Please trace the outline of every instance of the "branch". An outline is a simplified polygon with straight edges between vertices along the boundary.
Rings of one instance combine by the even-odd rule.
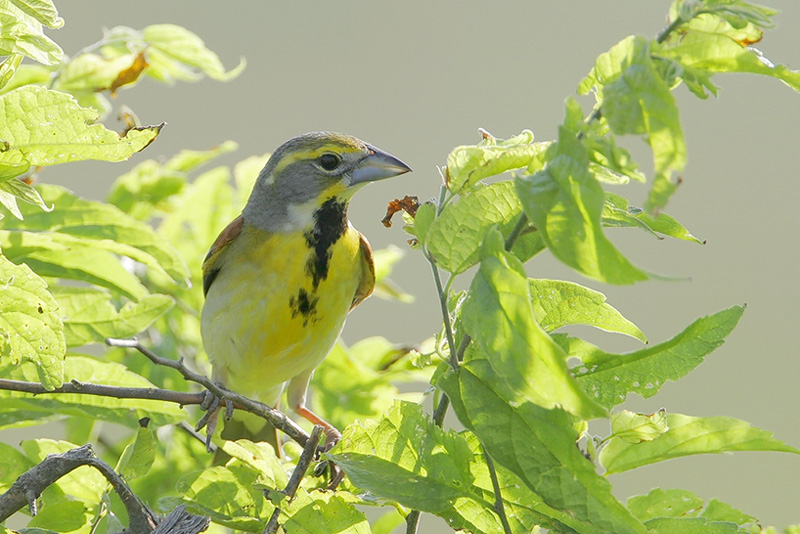
[[[47,390],[39,383],[4,379],[0,379],[0,390],[18,391],[37,395],[67,393],[109,397],[124,399],[140,399],[157,400],[176,403],[182,406],[202,404],[206,397],[205,392],[188,393],[158,388],[141,388],[103,385],[74,380],[52,390]]]
[[[95,456],[89,444],[58,454],[49,455],[40,463],[18,477],[9,490],[0,497],[0,523],[27,504],[33,516],[37,510],[36,500],[44,490],[63,476],[79,467],[87,465],[95,468],[106,478],[120,498],[129,517],[129,526],[126,532],[137,534],[151,533],[155,529],[157,522],[152,512],[137,498],[119,475],[106,463]]]
[[[501,492],[494,463],[490,455],[483,444],[481,444],[489,471],[495,495],[494,511],[500,518],[505,534],[512,534],[512,530],[508,521],[504,508],[504,501]]]
[[[134,339],[126,339],[108,338],[105,343],[112,346],[135,349],[156,364],[168,367],[178,371],[187,380],[201,385],[221,400],[231,401],[235,407],[261,416],[302,446],[305,446],[309,438],[308,434],[298,425],[286,415],[280,411],[265,404],[248,398],[227,389],[215,383],[205,376],[194,372],[185,366],[182,359],[176,360],[160,357]]]
[[[308,440],[287,484],[286,488],[281,492],[289,498],[288,501],[291,502],[316,452],[323,430],[322,426],[315,425]],[[278,524],[278,519],[282,510],[277,505],[272,515],[264,530],[264,534],[273,534],[277,532]]]

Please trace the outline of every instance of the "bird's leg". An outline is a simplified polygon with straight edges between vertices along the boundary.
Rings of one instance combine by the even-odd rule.
[[[288,385],[287,394],[288,402],[293,411],[313,424],[321,426],[324,429],[326,436],[324,443],[320,447],[321,452],[326,452],[332,448],[342,437],[341,433],[332,425],[307,408],[305,405],[307,386],[313,372],[313,369],[296,377],[291,380]],[[324,461],[319,467],[323,469],[315,469],[315,472],[324,471],[325,464],[330,465],[330,472],[331,478],[327,489],[334,490],[340,484],[344,477],[344,473],[337,465],[330,461]]]
[[[195,430],[198,431],[207,426],[207,430],[205,444],[208,452],[212,452],[211,445],[212,438],[216,431],[218,424],[221,399],[214,394],[206,389],[206,396],[200,406],[206,412],[196,425]],[[233,403],[229,400],[225,398],[225,420],[228,421],[231,419],[233,412]]]
[[[307,408],[305,404],[306,400],[306,394],[309,381],[313,373],[313,369],[301,374],[295,377],[289,382],[287,390],[287,397],[289,405],[293,411],[313,424],[322,426],[326,434],[326,438],[324,443],[321,448],[324,451],[330,450],[341,438],[341,433],[332,425]]]

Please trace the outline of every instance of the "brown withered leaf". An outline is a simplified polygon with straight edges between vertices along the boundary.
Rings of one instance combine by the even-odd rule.
[[[418,198],[419,197],[407,195],[402,199],[395,199],[389,202],[387,206],[387,212],[385,217],[381,221],[386,228],[390,228],[392,225],[392,218],[395,213],[402,211],[406,212],[414,218],[420,205]]]
[[[117,90],[123,86],[135,82],[142,73],[149,65],[146,59],[143,51],[136,56],[131,66],[119,72],[116,78],[112,83],[109,89],[112,97],[115,97]]]

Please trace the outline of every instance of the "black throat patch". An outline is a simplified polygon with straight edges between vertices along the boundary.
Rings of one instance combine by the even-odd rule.
[[[304,234],[305,240],[312,252],[306,264],[306,272],[312,279],[313,287],[312,292],[316,290],[320,282],[327,278],[333,245],[343,236],[347,228],[346,202],[339,200],[334,197],[326,201],[313,215],[314,225],[312,229]]]

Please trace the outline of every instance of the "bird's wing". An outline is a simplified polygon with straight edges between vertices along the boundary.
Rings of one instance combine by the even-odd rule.
[[[223,252],[240,234],[242,230],[244,221],[241,215],[235,219],[221,232],[212,245],[205,258],[202,266],[203,274],[203,286],[205,296],[220,270],[219,260]]]
[[[350,310],[354,309],[357,305],[365,299],[372,293],[375,283],[375,272],[371,247],[365,236],[359,233],[360,239],[360,253],[362,268],[362,276],[353,299]]]

